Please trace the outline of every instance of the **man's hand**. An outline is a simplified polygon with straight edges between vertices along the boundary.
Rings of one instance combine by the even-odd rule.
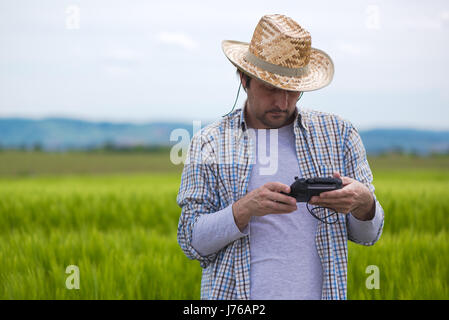
[[[252,216],[262,216],[268,214],[275,214],[290,213],[297,210],[296,200],[295,198],[279,193],[281,192],[290,193],[290,187],[279,182],[269,182],[259,188],[253,190],[237,201],[232,206],[235,221],[241,232],[249,222]]]
[[[313,196],[309,202],[311,204],[329,208],[340,213],[350,213],[359,220],[371,220],[375,214],[375,203],[373,195],[365,185],[358,181],[348,177],[341,177],[338,172],[334,172],[334,177],[342,180],[343,185],[342,189],[320,193],[320,196]]]

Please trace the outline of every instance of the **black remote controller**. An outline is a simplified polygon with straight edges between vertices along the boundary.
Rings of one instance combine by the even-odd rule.
[[[338,178],[324,177],[309,178],[305,179],[305,178],[298,179],[298,177],[295,177],[295,182],[290,186],[291,190],[289,194],[282,192],[281,193],[285,194],[292,197],[296,198],[297,202],[308,202],[312,196],[319,196],[323,192],[335,190],[342,188],[342,180]]]

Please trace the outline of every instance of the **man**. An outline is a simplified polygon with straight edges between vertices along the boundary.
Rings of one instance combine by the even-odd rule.
[[[311,35],[292,19],[282,15],[266,15],[259,21],[250,44],[236,41],[223,41],[222,45],[225,55],[237,67],[241,83],[247,93],[247,100],[244,106],[198,132],[192,139],[183,172],[177,201],[182,210],[178,228],[178,242],[188,258],[199,260],[202,268],[201,299],[347,299],[347,239],[363,245],[373,245],[379,238],[382,231],[384,213],[374,194],[371,172],[360,136],[351,123],[331,114],[297,108],[296,104],[302,92],[320,89],[331,82],[334,70],[332,60],[325,52],[311,47]],[[342,179],[343,188],[313,197],[308,204],[328,208],[326,213],[336,210],[338,219],[332,223],[314,218],[308,211],[307,205],[287,195],[294,177],[323,177],[332,176]]]

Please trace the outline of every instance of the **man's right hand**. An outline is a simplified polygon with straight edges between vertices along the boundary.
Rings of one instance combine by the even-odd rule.
[[[237,201],[232,206],[234,219],[240,231],[244,229],[249,222],[252,216],[263,216],[269,214],[279,214],[290,213],[298,209],[297,208],[296,199],[292,197],[282,194],[279,192],[290,193],[290,186],[278,182],[269,182],[262,186],[253,190]]]

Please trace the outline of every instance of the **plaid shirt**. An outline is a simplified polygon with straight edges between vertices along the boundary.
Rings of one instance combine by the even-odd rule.
[[[184,165],[177,201],[182,210],[178,226],[178,243],[189,259],[198,259],[203,270],[201,285],[201,299],[250,299],[250,245],[249,235],[240,238],[227,245],[219,251],[207,256],[200,255],[191,245],[193,228],[198,218],[204,214],[212,214],[227,207],[245,195],[255,156],[254,142],[248,132],[244,115],[245,107],[235,111],[216,122],[207,126],[193,136]],[[296,107],[294,129],[298,162],[302,177],[331,176],[336,171],[364,183],[372,193],[376,202],[376,209],[381,208],[375,196],[371,170],[367,161],[365,149],[358,133],[351,123],[336,115],[310,110],[300,109]],[[345,214],[340,214],[337,224],[326,224],[318,221],[315,242],[323,269],[322,299],[346,299],[347,289],[347,239],[363,245],[373,245],[379,238],[383,229],[383,210],[380,210],[382,221],[375,240],[371,242],[362,242],[352,237]]]

